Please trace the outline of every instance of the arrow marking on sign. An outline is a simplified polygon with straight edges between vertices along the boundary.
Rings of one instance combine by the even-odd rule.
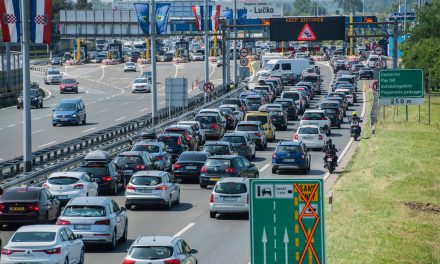
[[[268,263],[266,261],[266,251],[267,237],[265,227],[263,229],[262,241],[263,245],[263,256],[264,264]]]
[[[284,237],[283,241],[285,245],[285,263],[288,264],[289,260],[288,262],[288,247],[289,239],[287,230],[287,226],[285,229]]]

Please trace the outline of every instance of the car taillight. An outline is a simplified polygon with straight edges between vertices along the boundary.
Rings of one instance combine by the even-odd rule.
[[[73,186],[73,189],[83,189],[84,187],[84,185],[82,184],[77,184]]]
[[[244,144],[240,144],[239,147],[246,147],[247,145],[243,143]]]
[[[230,115],[226,115],[226,119],[230,120],[231,118],[231,116]]]
[[[159,186],[158,186],[154,189],[157,190],[163,191],[167,190],[167,186],[163,185]]]
[[[164,264],[181,264],[181,261],[178,259],[172,259],[170,260],[166,260],[165,259]]]
[[[33,252],[43,252],[49,255],[56,254],[60,254],[61,252],[61,247],[57,247],[57,248],[50,249],[40,250],[33,250]]]
[[[321,135],[319,135],[319,140],[323,140],[323,136]]]
[[[201,169],[201,173],[206,173],[207,171],[207,167],[205,166],[204,165]]]
[[[186,132],[185,135],[186,140],[190,141],[192,139],[190,137]]]
[[[25,252],[25,250],[15,250],[7,249],[3,248],[1,251],[1,254],[4,255],[10,255],[14,253],[21,252]]]
[[[214,196],[215,195],[211,194],[210,199],[210,203],[214,203]]]
[[[244,106],[241,106],[240,109],[242,112],[244,110]]]
[[[109,182],[113,180],[114,179],[110,176],[103,176],[102,179],[104,182]]]
[[[180,138],[177,138],[177,145],[181,145],[181,141]]]
[[[108,219],[104,220],[97,221],[96,220],[95,225],[110,225],[110,220]]]
[[[300,157],[303,159],[305,159],[305,156],[303,155]]]
[[[129,259],[125,258],[124,257],[122,264],[136,264],[136,261],[134,260]]]
[[[70,221],[66,220],[59,219],[58,221],[57,219],[56,225],[69,225],[72,223]]]
[[[302,107],[303,102],[302,97],[300,100],[300,104]]]
[[[276,153],[273,153],[272,155],[272,159],[276,159]]]
[[[28,206],[29,210],[34,211],[39,211],[40,209],[38,205],[39,204],[32,204]]]
[[[183,166],[180,164],[174,164],[173,166],[173,170],[177,170],[182,168]]]
[[[138,165],[136,165],[135,168],[139,170],[141,170],[145,169],[145,166],[140,164]]]
[[[156,156],[156,160],[159,161],[159,160],[163,160],[165,158],[162,156]]]
[[[49,188],[49,185],[45,183],[45,184],[42,185],[43,188]]]
[[[133,190],[133,191],[137,189],[133,186],[134,185],[129,184],[126,186],[126,190]]]
[[[303,115],[302,120],[309,120],[309,118],[304,116]]]
[[[6,207],[5,204],[0,204],[0,212],[4,212]]]
[[[321,120],[327,120],[327,118],[325,117],[321,117]]]
[[[256,133],[256,136],[261,137],[262,135],[262,133]]]
[[[299,138],[298,134],[295,134],[294,136],[294,140],[299,140]]]
[[[220,128],[219,127],[219,125],[217,124],[213,124],[212,123],[211,128],[216,129]]]
[[[226,173],[230,174],[235,173],[235,172],[234,168],[230,167],[227,167],[225,170]]]

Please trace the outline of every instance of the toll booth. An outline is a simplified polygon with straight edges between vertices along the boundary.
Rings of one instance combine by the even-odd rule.
[[[88,54],[88,48],[87,44],[83,43],[81,43],[80,46],[80,59],[83,60],[87,61],[89,59]]]
[[[121,62],[123,62],[122,44],[120,43],[109,43],[108,46],[107,56],[109,59],[118,60]]]
[[[178,41],[180,42],[176,42],[176,49],[175,58],[180,60],[183,62],[188,62],[189,60],[189,43],[186,41]]]

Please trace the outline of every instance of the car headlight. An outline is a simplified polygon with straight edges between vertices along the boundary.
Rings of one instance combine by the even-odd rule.
[[[77,115],[75,114],[73,114],[72,117],[77,117]]]
[[[54,113],[52,117],[54,118],[57,118],[57,115],[55,114]]]

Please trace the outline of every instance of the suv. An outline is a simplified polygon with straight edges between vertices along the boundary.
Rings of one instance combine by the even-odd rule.
[[[276,149],[272,156],[272,173],[276,174],[278,170],[285,169],[301,169],[305,173],[310,170],[311,162],[311,156],[305,144],[301,141],[282,141],[277,144]]]
[[[150,153],[153,158],[155,165],[155,167],[159,170],[165,170],[170,171],[172,167],[172,158],[170,154],[168,153],[168,149],[166,145],[162,142],[154,141],[138,141],[131,149],[131,151],[144,151]]]
[[[49,69],[46,73],[46,74],[43,79],[45,84],[47,85],[50,84],[59,84],[61,83],[63,78],[62,74],[59,70],[55,69]]]
[[[171,133],[176,134],[180,134],[184,136],[184,142],[189,146],[189,150],[198,150],[200,147],[200,140],[201,140],[196,133],[190,126],[184,125],[174,125],[167,127],[163,132],[164,134]]]
[[[173,176],[177,179],[186,179],[190,178],[194,179],[199,180],[200,174],[201,169],[208,158],[210,154],[206,152],[196,151],[186,151],[180,155],[176,162],[173,166]]]
[[[244,101],[238,98],[226,98],[224,99],[223,99],[221,104],[224,105],[229,104],[233,104],[238,106],[241,112],[246,110],[246,105]]]
[[[210,202],[209,206],[210,212],[210,217],[215,218],[218,213],[249,213],[249,202],[248,197],[249,193],[248,178],[237,178],[227,177],[219,180],[214,187],[210,197]]]
[[[171,133],[169,134],[161,134],[158,138],[158,140],[162,142],[167,146],[168,150],[168,151],[171,155],[173,163],[174,162],[175,162],[182,152],[186,151],[190,148],[184,142],[184,136],[180,134]]]
[[[202,127],[199,121],[179,121],[178,125],[182,125],[189,126],[196,132],[199,138],[199,140],[200,146],[204,145],[206,141],[206,137],[205,132],[201,127]]]
[[[195,118],[195,120],[200,122],[203,130],[204,130],[206,137],[214,137],[218,139],[222,139],[221,138],[225,132],[225,129],[223,125],[219,115],[215,114],[205,113],[201,113],[203,114],[198,114]]]
[[[222,141],[229,142],[232,144],[240,156],[247,157],[249,161],[250,160],[256,156],[256,145],[249,134],[241,132],[228,132],[223,136]]]
[[[39,89],[30,89],[29,92],[30,90],[29,96],[30,94],[30,106],[34,106],[37,108],[43,108],[43,95],[40,91]],[[17,99],[17,109],[23,108],[23,89],[20,93],[18,98]]]
[[[299,119],[298,118],[298,111],[294,100],[292,99],[284,99],[278,98],[273,102],[276,103],[281,104],[283,108],[287,113],[288,117],[288,119],[295,120]]]
[[[115,157],[115,165],[119,172],[122,177],[123,186],[125,188],[130,179],[135,172],[140,171],[151,170],[155,169],[154,160],[150,153],[142,151],[127,151],[119,154]]]
[[[267,146],[267,140],[266,133],[262,125],[259,121],[240,121],[235,130],[237,132],[244,132],[250,134],[253,140],[260,150],[264,150]]]
[[[86,125],[86,110],[85,105],[82,99],[62,99],[56,106],[53,110],[52,121],[52,125],[55,126],[59,124],[71,124],[82,125],[80,124]]]

